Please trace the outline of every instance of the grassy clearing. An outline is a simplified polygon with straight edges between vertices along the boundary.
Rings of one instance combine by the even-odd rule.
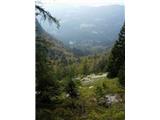
[[[110,79],[106,77],[101,77],[103,78],[99,78],[96,80],[93,81],[95,82],[91,82],[88,84],[82,84],[82,86],[78,87],[81,89],[79,89],[82,96],[86,97],[89,96],[94,96],[95,94],[95,89],[98,87],[104,87],[104,90],[108,92],[109,93],[115,94],[118,93],[116,94],[120,93],[124,93],[124,90],[120,85],[117,78],[111,79]]]
[[[86,110],[87,116],[85,119],[86,120],[124,120],[124,110],[125,112],[124,103],[124,89],[119,85],[118,80],[117,78],[111,79],[105,78],[107,77],[103,77],[101,78],[96,79],[98,80],[94,80],[94,82],[90,82],[89,84],[82,84],[79,89],[80,93],[80,99],[84,101],[85,101],[86,106]],[[115,103],[110,106],[112,107],[107,108],[103,106],[99,106],[97,103],[97,99],[98,95],[96,93],[96,88],[99,87],[105,92],[103,93],[104,95],[109,94],[117,94],[123,96],[123,101],[121,102]]]
[[[111,79],[106,78],[108,77],[97,77],[99,78],[95,79],[92,81],[86,84],[79,84],[78,90],[80,93],[80,95],[78,99],[71,99],[70,97],[66,97],[66,93],[63,93],[60,98],[61,103],[54,108],[52,109],[47,109],[39,112],[40,115],[37,116],[41,117],[41,120],[44,116],[44,118],[43,120],[120,120],[124,120],[125,116],[124,96],[124,89],[119,85],[118,80],[117,78]],[[116,103],[114,103],[109,107],[108,108],[102,105],[99,105],[98,103],[98,99],[102,96],[109,94],[117,94],[122,96],[123,101]],[[100,93],[97,93],[97,88],[101,88],[103,93],[100,97],[99,94]],[[49,118],[45,119],[45,116],[49,116],[47,117]],[[85,81],[80,81],[83,82]]]

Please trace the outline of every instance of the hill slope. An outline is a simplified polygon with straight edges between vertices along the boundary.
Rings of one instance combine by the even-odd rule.
[[[52,35],[56,36],[59,39],[68,47],[69,47],[74,50],[72,51],[75,52],[75,51],[81,55],[86,54],[86,55],[95,53],[103,51],[112,47],[113,43],[117,40],[120,29],[122,26],[124,22],[124,6],[117,5],[113,5],[111,6],[88,7],[86,6],[81,7],[65,6],[54,6],[54,12],[50,6],[49,11],[60,20],[60,22],[61,26],[59,30],[53,29],[51,28],[49,24],[41,22],[44,29]]]
[[[69,60],[73,60],[74,58],[73,54],[68,51],[64,48],[63,43],[58,40],[46,32],[41,26],[37,19],[36,20],[36,45],[40,45],[46,47],[48,52],[48,57],[51,58],[49,59],[53,61],[58,60],[59,62],[63,62],[67,63]]]

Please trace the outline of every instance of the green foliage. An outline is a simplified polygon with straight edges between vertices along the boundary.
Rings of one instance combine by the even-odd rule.
[[[119,82],[122,84],[124,84],[124,64],[120,65],[120,70],[118,71],[119,83],[117,79],[118,78],[110,79],[106,77],[92,79],[91,77],[91,82],[84,84],[82,78],[89,74],[94,73],[102,73],[106,71],[108,60],[108,54],[102,54],[91,56],[76,58],[71,55],[63,48],[57,47],[57,43],[52,41],[48,37],[44,37],[42,33],[41,35],[36,35],[36,108],[37,106],[36,113],[36,119],[39,120],[104,120],[108,119],[109,120],[124,120],[124,97],[122,97],[123,101],[114,104],[109,108],[101,106],[97,103],[99,98],[107,94],[116,94],[124,96],[124,89],[120,86]],[[113,58],[116,56],[112,55]],[[113,63],[115,62],[113,59]]]
[[[84,119],[89,120],[124,120],[124,103],[119,103],[113,104],[108,108],[106,108],[102,106],[97,105],[97,100],[105,95],[110,94],[124,94],[124,89],[120,86],[117,78],[112,79],[106,78],[102,78],[95,81],[96,82],[91,82],[89,85],[85,85],[81,86],[80,93],[81,101],[82,99],[84,100],[86,105],[87,105],[85,109],[88,114],[88,116]],[[91,86],[93,86],[93,89],[88,88]]]
[[[98,97],[101,97],[105,95],[105,92],[102,86],[98,86],[97,85],[96,90],[95,92]]]
[[[90,56],[82,57],[80,58],[79,62],[78,62],[75,64],[76,68],[75,66],[76,71],[76,75],[85,75],[85,76],[90,74],[93,73],[102,73],[106,71],[107,65],[108,54],[106,53],[107,54],[102,54]]]
[[[119,71],[118,76],[120,84],[124,87],[125,85],[125,67],[126,66],[122,65]]]
[[[83,64],[83,70],[82,70],[84,75],[88,75],[89,71],[89,67],[86,59]]]
[[[37,41],[36,44],[36,91],[37,103],[40,102],[47,103],[51,101],[50,98],[54,96],[58,95],[59,91],[59,86],[58,82],[54,79],[54,72],[49,62],[48,55],[47,57],[48,51],[48,49],[41,43]]]
[[[71,98],[78,98],[78,91],[77,86],[75,82],[72,78],[69,77],[65,80],[67,80],[67,84],[65,90],[66,90],[66,94],[67,92]]]
[[[120,82],[124,87],[125,81],[124,83],[125,79],[125,74],[124,76],[125,72],[125,25],[124,25],[121,30],[119,35],[119,39],[116,42],[114,46],[111,51],[109,58],[107,70],[108,72],[108,77],[113,78],[113,77],[117,77],[118,76],[120,80]]]

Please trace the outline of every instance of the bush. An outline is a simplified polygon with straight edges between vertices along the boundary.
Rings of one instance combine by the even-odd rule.
[[[78,89],[76,84],[74,80],[71,79],[73,78],[67,78],[67,82],[68,81],[65,88],[67,93],[68,93],[71,98],[77,98],[78,96]]]
[[[118,74],[119,82],[124,88],[125,86],[125,69],[123,65],[121,68],[122,69],[120,69]]]

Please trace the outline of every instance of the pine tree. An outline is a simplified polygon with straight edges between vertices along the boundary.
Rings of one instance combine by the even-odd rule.
[[[68,93],[71,98],[77,98],[78,96],[78,89],[75,81],[69,76],[68,76],[66,80],[67,82],[65,89],[67,93]]]
[[[108,77],[112,78],[115,77],[119,77],[120,84],[121,83],[124,87],[125,81],[124,83],[125,79],[125,74],[124,76],[125,70],[125,26],[124,24],[119,34],[119,38],[116,42],[113,48],[112,49],[109,57],[108,66],[107,71],[108,69]]]

